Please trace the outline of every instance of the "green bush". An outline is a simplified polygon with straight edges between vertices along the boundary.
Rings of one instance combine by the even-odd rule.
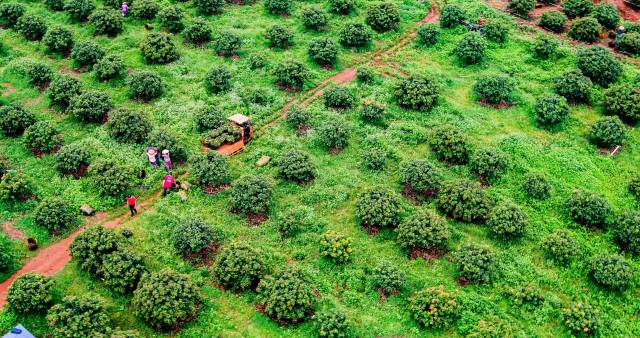
[[[19,18],[23,16],[25,12],[25,7],[23,4],[12,2],[8,2],[0,4],[0,22],[10,28],[15,26],[18,22]]]
[[[274,71],[276,78],[276,84],[286,89],[297,90],[301,89],[309,76],[309,71],[306,65],[296,60],[289,59],[282,62],[277,65]]]
[[[466,15],[462,9],[462,8],[455,4],[446,4],[442,9],[439,21],[441,28],[453,28],[461,24],[466,19]]]
[[[192,175],[202,184],[216,187],[217,186],[228,183],[230,179],[230,171],[227,158],[215,152],[210,152],[195,154],[191,159],[190,170]]]
[[[216,238],[216,234],[213,228],[207,224],[202,219],[196,218],[190,218],[179,223],[173,230],[171,237],[171,241],[175,249],[182,255],[187,255],[200,253],[212,244]]]
[[[400,220],[401,206],[398,197],[393,193],[385,189],[372,187],[362,192],[357,196],[356,207],[356,215],[361,225],[369,227],[392,228],[398,224]]]
[[[314,179],[316,172],[315,166],[308,154],[299,150],[294,149],[286,152],[279,157],[276,162],[278,176],[284,179],[294,181],[301,183],[307,182]]]
[[[73,97],[70,102],[67,112],[83,122],[91,123],[98,123],[104,121],[112,107],[111,101],[108,95],[105,92],[89,91]]]
[[[287,15],[291,12],[293,5],[293,0],[265,0],[264,6],[269,14],[278,15]]]
[[[229,56],[236,55],[238,51],[242,46],[243,41],[241,37],[236,33],[232,31],[222,31],[216,39],[215,43],[214,48],[217,54],[225,57]]]
[[[485,57],[486,51],[487,46],[484,38],[479,33],[475,32],[468,32],[456,45],[454,51],[455,55],[466,65],[477,64]]]
[[[374,288],[382,292],[386,295],[390,295],[393,294],[402,288],[406,282],[406,276],[405,272],[396,267],[394,264],[385,261],[372,270],[372,279]]]
[[[454,323],[458,317],[461,309],[461,305],[455,294],[446,291],[442,285],[438,287],[432,287],[421,290],[415,293],[409,300],[409,309],[417,322],[426,327],[443,328]]]
[[[129,166],[115,164],[115,163],[109,160],[103,160],[95,163],[90,166],[89,171],[92,176],[93,183],[101,195],[112,196],[118,196],[122,194],[132,187],[135,174],[134,169]]]
[[[608,29],[615,29],[617,25],[621,18],[617,8],[613,5],[605,2],[598,4],[594,6],[591,15],[604,27]]]
[[[233,184],[230,192],[231,196],[231,211],[247,214],[262,214],[268,211],[273,192],[272,184],[263,177],[259,176],[242,176],[238,181]]]
[[[97,275],[102,268],[104,260],[107,255],[119,250],[120,246],[120,239],[115,232],[108,230],[100,225],[90,227],[86,230],[78,235],[73,241],[70,247],[71,256],[79,263],[83,270],[87,271],[92,274]]]
[[[516,205],[509,203],[502,203],[493,209],[487,220],[487,224],[491,232],[495,235],[504,239],[520,238],[525,232],[528,225],[528,216]]]
[[[169,150],[171,159],[174,162],[183,162],[187,160],[188,156],[184,145],[179,135],[173,131],[164,126],[162,126],[153,130],[149,135],[147,142],[157,147],[162,150]]]
[[[86,295],[81,297],[68,296],[62,299],[62,302],[55,305],[49,309],[46,318],[49,325],[48,333],[53,337],[92,337],[110,332],[110,319],[105,309],[105,304],[98,298],[90,295]]]
[[[57,105],[66,108],[69,104],[72,98],[82,93],[82,87],[79,81],[75,78],[68,75],[61,74],[57,76],[50,84],[47,90],[47,95],[50,100],[52,105]]]
[[[518,16],[525,18],[529,18],[529,12],[533,10],[535,6],[535,0],[510,0],[507,7],[512,13]]]
[[[544,34],[540,34],[542,35],[537,36],[532,46],[532,52],[535,57],[540,59],[545,60],[552,58],[557,52],[559,45],[559,41],[554,37]]]
[[[46,3],[47,8],[53,11],[62,11],[64,8],[64,0],[45,0],[45,5]]]
[[[46,32],[47,30],[47,25],[45,21],[41,18],[37,16],[28,14],[22,16],[17,20],[16,25],[16,30],[22,34],[27,40],[34,41],[41,40]]]
[[[325,313],[319,314],[314,316],[315,323],[317,335],[322,338],[330,338],[349,337],[350,331],[351,329],[345,314],[343,312],[335,311],[331,311]]]
[[[330,7],[330,11],[340,15],[347,15],[353,11],[356,7],[355,2],[354,0],[329,0]]]
[[[600,327],[600,319],[599,312],[593,308],[590,304],[586,304],[581,302],[573,303],[562,309],[562,318],[565,325],[573,334],[578,335],[590,336],[597,333]]]
[[[386,150],[379,147],[370,147],[362,150],[361,153],[362,165],[366,168],[372,170],[382,170],[385,166],[388,155]]]
[[[547,127],[552,127],[557,125],[566,119],[569,114],[569,107],[565,98],[558,95],[552,94],[550,95],[542,96],[537,99],[534,108],[535,119],[540,126]]]
[[[353,251],[352,244],[352,238],[329,230],[323,234],[320,240],[320,247],[321,249],[320,254],[330,259],[335,263],[339,264],[343,264],[348,262]]]
[[[122,59],[120,56],[111,54],[112,55],[107,55],[98,60],[93,67],[97,78],[102,81],[106,81],[112,79],[121,75],[124,71],[125,67]]]
[[[636,55],[640,54],[640,32],[628,32],[619,37],[619,41],[616,45],[616,48],[622,51],[632,54]]]
[[[437,41],[440,34],[440,28],[435,24],[422,24],[417,29],[417,35],[420,43],[426,46],[430,46],[434,45]]]
[[[39,203],[34,212],[34,221],[36,225],[46,228],[51,234],[58,234],[67,230],[73,226],[77,219],[72,207],[65,199],[58,197],[52,197],[47,199],[46,199]]]
[[[129,75],[126,80],[130,97],[133,98],[145,101],[149,101],[161,96],[163,92],[163,82],[161,77],[156,73],[149,71],[143,71],[145,70],[135,72]]]
[[[632,265],[621,256],[617,255],[602,255],[591,258],[589,262],[589,273],[593,280],[598,284],[606,288],[616,290],[623,290],[628,288],[633,281],[635,273]]]
[[[616,116],[607,116],[599,119],[591,128],[589,135],[589,141],[599,147],[612,148],[623,143],[626,138],[626,127],[620,119]]]
[[[23,138],[23,142],[27,148],[35,152],[48,152],[54,150],[55,147],[59,145],[59,132],[50,121],[38,121],[27,128],[24,133]]]
[[[613,54],[605,48],[601,46],[593,46],[580,50],[577,55],[576,64],[578,69],[586,76],[590,78],[593,82],[602,86],[603,87],[607,87],[618,79],[622,72],[622,68],[619,62],[615,60]]]
[[[363,47],[367,45],[371,42],[372,34],[363,24],[359,23],[346,23],[342,28],[339,33],[339,42],[343,45],[347,47]]]
[[[62,146],[60,150],[56,153],[55,158],[56,163],[55,164],[57,171],[64,175],[73,175],[79,178],[89,166],[90,162],[90,156],[87,150],[82,146],[76,143],[72,143],[67,145]]]
[[[493,279],[496,262],[496,258],[494,253],[490,248],[481,246],[477,244],[469,243],[471,244],[466,244],[454,253],[454,259],[459,267],[461,276],[472,283],[488,283]]]
[[[541,247],[547,256],[559,263],[565,265],[579,255],[580,249],[579,243],[573,238],[567,230],[562,229],[558,229],[544,238],[541,243]]]
[[[91,0],[66,0],[64,5],[64,9],[69,15],[73,20],[84,22],[87,19],[95,8],[95,3]]]
[[[145,62],[152,64],[164,64],[172,62],[178,59],[179,55],[176,47],[169,35],[161,33],[151,33],[146,36],[140,47]]]
[[[3,240],[5,241],[0,242],[0,272],[9,272],[16,264],[16,258],[14,254],[10,242],[7,240]],[[2,191],[0,190],[0,200],[2,197]],[[1,181],[0,183],[0,189],[1,189]]]
[[[566,208],[573,220],[577,223],[591,227],[604,227],[608,217],[611,212],[611,208],[608,202],[602,197],[593,193],[590,193],[582,191],[575,191],[572,195],[566,202]]]
[[[214,105],[208,104],[201,109],[196,112],[195,119],[195,126],[197,131],[202,132],[213,129],[216,129],[227,123],[227,120],[222,110]]]
[[[218,255],[212,270],[214,276],[217,282],[225,288],[237,291],[255,288],[268,270],[262,256],[262,252],[248,243],[238,242],[233,242],[222,249]]]
[[[475,222],[477,223],[484,222],[493,208],[494,202],[490,195],[484,190],[477,183],[462,179],[463,180],[451,181],[443,183],[440,191],[436,200],[438,208],[448,215],[455,219],[467,222]]]
[[[507,154],[496,149],[488,148],[475,151],[470,158],[469,163],[471,171],[481,179],[482,181],[491,182],[498,179],[505,174],[508,169],[510,164],[510,160]]]
[[[554,79],[554,86],[555,92],[559,95],[565,97],[568,101],[576,103],[589,102],[589,98],[592,85],[592,81],[578,70],[571,70]]]
[[[636,177],[632,179],[631,180],[628,185],[628,189],[631,194],[637,199],[640,199],[640,177]]]
[[[442,179],[442,175],[436,166],[425,160],[408,160],[400,163],[399,173],[402,184],[411,189],[412,192],[420,195],[429,196],[434,194],[439,190]]]
[[[194,0],[194,4],[197,9],[198,13],[205,15],[210,15],[221,14],[224,8],[225,2],[224,0]]]
[[[31,182],[28,178],[25,173],[21,171],[9,170],[1,177],[0,184],[0,200],[13,202],[27,199],[33,192],[33,187]]]
[[[271,47],[278,48],[286,49],[293,44],[293,34],[292,30],[288,27],[276,24],[271,26],[266,30],[265,35],[266,39],[269,40]]]
[[[613,224],[613,237],[614,239],[622,249],[635,255],[640,254],[640,211],[630,211],[624,213],[617,217]]]
[[[327,26],[328,18],[326,14],[322,9],[315,7],[308,7],[303,9],[301,13],[302,17],[302,20],[304,27],[318,31],[323,29]]]
[[[180,8],[176,6],[169,6],[160,10],[158,14],[159,21],[162,26],[172,33],[178,33],[184,29],[184,23],[182,22],[183,16],[182,12]]]
[[[440,86],[437,82],[434,77],[428,76],[411,76],[401,81],[396,87],[394,93],[397,104],[404,108],[425,111],[429,111],[437,104],[440,91]]]
[[[138,283],[138,287],[134,292],[131,302],[133,313],[148,325],[157,330],[167,332],[177,329],[184,324],[196,318],[198,313],[198,309],[201,299],[198,288],[193,283],[189,275],[180,274],[169,270],[163,270],[158,272],[144,274]]]
[[[560,11],[556,10],[548,10],[543,12],[540,18],[539,22],[539,26],[552,32],[559,33],[564,32],[567,19],[566,15]]]
[[[117,141],[123,143],[128,143],[139,144],[146,140],[152,128],[152,126],[146,114],[138,111],[132,111],[124,109],[116,109],[111,111],[108,121],[106,124],[108,134]]]
[[[362,83],[366,84],[370,84],[374,82],[375,80],[375,72],[370,68],[365,67],[361,67],[357,69],[356,74],[356,78]]]
[[[216,65],[209,70],[205,76],[204,81],[204,85],[208,92],[212,94],[217,94],[226,92],[231,89],[231,73],[226,66],[222,65]]]
[[[602,27],[595,18],[589,17],[585,17],[583,18],[579,18],[572,21],[568,34],[569,37],[576,40],[587,43],[591,43],[599,40],[599,36],[601,31],[602,31]]]
[[[287,123],[296,128],[303,126],[308,126],[311,120],[311,115],[309,111],[303,108],[297,107],[291,107],[286,115],[286,119]]]
[[[376,3],[370,4],[367,10],[366,22],[375,32],[384,32],[397,29],[400,19],[399,7],[395,3],[387,2],[378,2]]]
[[[123,29],[123,18],[121,14],[116,10],[104,8],[96,11],[90,16],[89,21],[94,25],[96,34],[104,34],[113,36],[119,34]]]
[[[535,173],[530,173],[525,176],[522,182],[522,189],[527,195],[536,199],[543,200],[549,197],[551,192],[551,186],[547,180],[543,175]]]
[[[347,146],[351,134],[350,130],[343,120],[333,119],[324,121],[317,129],[317,132],[320,140],[325,147],[331,150],[333,149],[340,150]]]
[[[254,53],[249,56],[248,65],[249,63],[249,69],[254,70],[256,70],[261,69],[266,67],[268,63],[268,61],[266,57],[263,53]]]
[[[160,6],[153,0],[135,0],[131,6],[130,13],[132,17],[145,20],[149,20],[154,19],[160,8]],[[196,0],[195,3],[199,2]]]
[[[7,294],[7,301],[11,308],[17,312],[24,314],[43,312],[48,309],[53,301],[51,294],[51,290],[54,282],[48,277],[35,273],[31,272],[19,276],[12,282]]]
[[[90,68],[100,59],[104,57],[105,53],[103,49],[98,45],[92,41],[88,40],[79,43],[75,45],[72,52],[72,56],[73,62],[76,67],[86,67]]]
[[[142,276],[146,270],[143,259],[138,255],[130,251],[119,249],[103,256],[102,260],[102,264],[98,270],[98,274],[108,288],[122,294],[127,294],[135,290]]]
[[[283,324],[304,322],[305,317],[313,312],[316,302],[313,292],[311,279],[304,273],[300,270],[294,268],[286,267],[274,274],[262,279],[256,290],[258,294],[256,301],[264,306],[264,313],[272,319]]]
[[[184,37],[186,41],[193,44],[198,45],[211,41],[212,32],[211,28],[207,22],[201,19],[195,19],[191,24],[187,25],[183,32]]]
[[[491,76],[486,76],[479,79],[474,86],[473,90],[479,101],[495,105],[500,104],[507,104],[512,102],[515,89],[515,83],[510,77],[499,75],[495,75]]]
[[[306,230],[306,228],[313,226],[311,219],[311,214],[308,209],[302,206],[298,206],[286,209],[278,218],[278,228],[279,232],[282,237],[291,237],[297,234],[298,232]]]
[[[604,97],[604,103],[605,113],[608,115],[614,115],[627,122],[634,124],[640,121],[640,89],[635,85],[625,83],[625,84],[618,85],[611,88],[606,91]]]
[[[502,43],[506,41],[509,34],[509,30],[510,28],[509,23],[499,20],[490,20],[483,26],[484,33],[487,39],[495,42]]]
[[[362,119],[367,122],[375,124],[379,124],[383,122],[386,114],[386,110],[384,106],[378,103],[365,101],[362,104],[359,114]]]
[[[348,88],[344,86],[337,85],[331,87],[324,91],[323,95],[323,99],[325,107],[329,108],[340,109],[350,109],[354,105],[356,100],[354,95]]]
[[[447,242],[451,236],[448,226],[446,221],[441,220],[434,212],[422,209],[417,212],[402,222],[396,230],[397,234],[397,241],[403,249],[409,250],[418,249],[425,250],[433,248],[439,248],[446,247]]]
[[[50,52],[65,53],[69,52],[73,48],[74,42],[73,37],[73,33],[69,30],[61,26],[57,26],[48,30],[45,34],[42,41]]]
[[[430,141],[430,145],[432,150],[440,161],[442,161],[453,164],[466,164],[469,158],[470,147],[466,136],[456,128],[449,125],[445,125],[436,129]]]
[[[44,63],[34,63],[29,65],[26,72],[30,83],[35,86],[42,88],[46,85],[53,79],[54,73],[53,69],[48,65]]]
[[[36,122],[35,115],[29,111],[27,111],[21,103],[16,101],[8,105],[0,106],[0,131],[7,136],[17,136],[22,134],[25,129]]]
[[[562,6],[564,13],[570,18],[582,17],[589,15],[592,11],[594,6],[592,0],[562,0]]]
[[[322,66],[330,65],[334,64],[337,58],[338,50],[338,46],[334,41],[329,38],[317,38],[312,40],[309,44],[308,50],[308,54],[313,61]]]

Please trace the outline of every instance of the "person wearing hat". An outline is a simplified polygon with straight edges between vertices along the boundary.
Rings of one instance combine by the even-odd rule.
[[[145,153],[150,163],[154,169],[154,170],[157,169],[157,163],[158,149],[155,147],[147,147]]]
[[[614,39],[616,46],[619,42],[619,40],[622,34],[623,35],[625,32],[625,27],[621,25],[621,26],[618,27],[616,31],[615,40]]]
[[[164,149],[161,154],[163,161],[164,162],[166,171],[168,172],[171,170],[172,166],[172,162],[170,157],[169,150],[165,149]]]

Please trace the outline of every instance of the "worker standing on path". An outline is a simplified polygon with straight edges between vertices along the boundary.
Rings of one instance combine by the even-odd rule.
[[[136,203],[137,205],[137,200],[135,196],[134,195],[130,195],[126,200],[127,203],[131,212],[131,215],[132,217],[137,214]]]
[[[174,185],[175,184],[175,180],[173,176],[170,173],[166,175],[163,182],[163,190],[162,197],[164,198],[170,190]]]

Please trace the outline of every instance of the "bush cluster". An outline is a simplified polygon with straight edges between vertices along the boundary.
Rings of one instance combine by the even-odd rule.
[[[232,211],[247,214],[261,214],[267,212],[270,204],[273,191],[272,184],[263,177],[259,176],[243,176],[231,187],[231,198],[230,202]]]
[[[112,55],[107,55],[98,60],[93,67],[97,78],[102,81],[106,81],[117,77],[123,74],[125,67],[122,59],[120,56],[111,54]]]
[[[628,32],[620,36],[616,48],[622,51],[632,54],[636,55],[640,54],[640,32]]]
[[[458,265],[462,276],[472,283],[487,283],[491,281],[493,277],[496,263],[496,258],[494,253],[491,249],[475,244],[466,244],[454,253],[454,258]]]
[[[434,77],[428,76],[412,76],[401,81],[396,87],[394,93],[397,104],[405,108],[423,111],[428,111],[436,105],[439,97],[440,90],[440,86],[437,82]]]
[[[582,49],[577,53],[576,64],[578,69],[586,76],[590,78],[593,82],[602,86],[603,87],[607,87],[618,79],[622,72],[622,68],[619,62],[615,60],[613,54],[605,48],[601,46],[593,46],[588,48]]]
[[[113,9],[104,8],[96,11],[89,18],[90,22],[94,25],[96,34],[105,34],[113,36],[119,34],[123,29],[123,17],[118,11]]]
[[[69,30],[61,26],[56,26],[46,31],[42,41],[50,52],[65,53],[71,50],[74,44],[73,33]]]
[[[395,3],[389,2],[378,2],[370,5],[367,10],[366,22],[375,32],[384,32],[397,29],[400,19],[399,7]]]
[[[473,91],[479,100],[491,104],[507,104],[512,102],[515,89],[515,84],[513,80],[507,76],[497,75],[492,76],[486,76],[479,79],[473,87]]]
[[[73,19],[77,21],[85,21],[89,17],[91,13],[95,8],[95,4],[93,0],[67,0],[64,5],[64,9],[69,15]]]
[[[37,121],[26,129],[23,136],[23,142],[26,147],[36,152],[48,152],[54,150],[55,147],[59,145],[59,132],[50,121]]]
[[[370,68],[366,67],[361,67],[357,69],[356,74],[356,78],[362,83],[366,84],[370,84],[374,82],[375,80],[375,75],[374,71]]]
[[[169,32],[174,33],[178,33],[184,29],[184,24],[182,20],[184,16],[181,10],[178,6],[168,6],[159,11],[158,16],[160,22],[162,26],[166,28]]]
[[[592,11],[594,6],[592,0],[563,0],[562,3],[562,7],[566,15],[570,18],[583,17],[589,15]]]
[[[537,99],[534,108],[535,119],[540,126],[547,127],[552,127],[557,125],[566,119],[569,114],[569,106],[566,99],[558,95],[552,94],[550,95],[542,96]]]
[[[270,41],[270,47],[285,49],[293,44],[293,34],[292,30],[288,27],[277,24],[271,26],[266,30],[265,35],[266,39]]]
[[[578,243],[570,234],[567,230],[562,229],[558,229],[544,238],[541,243],[541,246],[547,256],[559,263],[565,265],[578,255],[580,251],[580,247]]]
[[[437,41],[440,34],[440,28],[435,24],[423,24],[418,27],[417,31],[417,35],[420,43],[426,46],[430,46],[434,45]]]
[[[104,121],[112,107],[111,101],[108,95],[105,92],[89,91],[73,97],[70,102],[67,112],[84,122],[91,123],[98,123]]]
[[[139,144],[146,140],[152,128],[151,124],[147,116],[141,112],[122,109],[115,109],[109,114],[109,118],[106,124],[108,134],[117,141],[123,143],[130,143]]]
[[[186,27],[183,32],[184,37],[187,42],[197,45],[205,43],[211,41],[212,31],[208,23],[202,19],[196,18],[188,25]]]
[[[62,146],[60,150],[56,153],[55,158],[56,163],[55,164],[57,171],[64,175],[73,175],[79,178],[83,173],[82,171],[89,167],[90,161],[90,156],[88,151],[82,146],[76,143],[72,143],[67,145]]]
[[[314,163],[312,162],[309,154],[299,150],[294,149],[284,153],[277,159],[276,163],[278,174],[278,176],[284,179],[294,181],[301,183],[313,180],[316,174],[316,169]]]
[[[0,182],[0,200],[9,201],[17,201],[25,199],[32,195],[33,187],[31,182],[25,173],[21,171],[11,170],[2,175]]]
[[[46,318],[49,325],[49,334],[54,337],[95,337],[103,334],[107,334],[110,330],[110,319],[105,309],[104,303],[98,298],[89,295],[81,297],[68,296],[62,299],[62,302],[55,305],[48,311]]]
[[[455,55],[465,64],[469,65],[478,63],[485,57],[487,45],[485,39],[479,33],[475,32],[468,32],[456,45],[454,51]]]
[[[365,101],[362,105],[359,112],[360,117],[365,121],[374,124],[378,124],[383,122],[386,114],[386,110],[385,107],[378,103]]]
[[[356,6],[354,0],[329,0],[330,8],[331,11],[338,14],[343,15],[347,15],[354,10]]]
[[[446,28],[453,28],[461,24],[463,20],[466,20],[466,15],[462,9],[458,5],[452,4],[446,4],[442,9],[439,21],[441,27]]]
[[[126,191],[131,188],[135,174],[133,167],[123,165],[119,165],[109,160],[103,160],[92,164],[89,169],[90,174],[93,176],[93,182],[100,194],[108,196],[118,196],[122,194]]]
[[[104,282],[107,287],[116,292],[123,294],[127,294],[135,290],[142,276],[146,271],[143,259],[138,255],[128,250],[119,249],[104,256],[102,260],[102,265],[98,271],[98,274]]]
[[[556,53],[559,46],[559,41],[555,38],[548,35],[543,34],[536,37],[536,38],[532,46],[532,52],[534,56],[540,59],[545,60],[552,58]]]
[[[613,115],[617,116],[624,121],[634,124],[640,121],[640,88],[636,85],[629,84],[625,83],[625,84],[618,85],[611,88],[606,91],[604,97],[604,103],[605,113],[608,115]]]
[[[26,72],[30,83],[35,86],[42,88],[52,80],[54,75],[53,69],[48,65],[44,63],[33,63],[28,67]]]
[[[376,267],[372,272],[373,287],[381,291],[386,295],[389,295],[394,293],[401,289],[405,284],[406,280],[406,276],[405,272],[396,267],[394,264],[385,261]]]
[[[351,237],[348,237],[330,230],[323,234],[320,240],[320,245],[321,249],[320,254],[330,259],[337,264],[342,264],[346,263],[350,260],[350,256],[353,251]]]
[[[211,15],[218,14],[222,13],[224,8],[225,2],[224,0],[194,0],[194,4],[197,9],[198,13],[205,15]]]
[[[510,11],[518,16],[525,18],[529,18],[529,12],[533,10],[535,6],[535,0],[510,0],[507,7]]]
[[[430,140],[430,147],[438,159],[453,164],[464,164],[468,161],[470,149],[466,136],[460,131],[454,127],[446,125],[436,129]]]
[[[556,10],[548,10],[543,12],[540,18],[539,22],[539,26],[548,30],[556,33],[560,33],[564,32],[565,28],[565,24],[567,19],[566,15],[560,11]]]
[[[232,242],[219,253],[212,271],[216,279],[224,288],[238,291],[255,288],[268,270],[262,256],[262,252],[248,243],[238,242]]]
[[[490,20],[484,25],[483,30],[485,35],[488,40],[500,43],[502,43],[506,41],[509,34],[509,30],[510,28],[509,23],[501,20]]]
[[[315,30],[321,30],[325,28],[328,22],[328,18],[326,14],[320,8],[314,7],[308,7],[303,9],[301,14],[302,16],[302,20],[304,27]]]
[[[435,194],[439,190],[442,179],[442,175],[436,166],[425,160],[408,160],[400,163],[399,173],[402,184],[411,188],[411,191],[417,194],[428,196]]]
[[[62,11],[64,8],[64,1],[62,0],[45,0],[46,7],[53,11]]]
[[[431,248],[438,248],[445,247],[451,235],[447,222],[440,219],[433,211],[421,210],[401,222],[396,230],[397,234],[397,240],[401,247],[408,250],[417,249],[427,250]]]
[[[25,109],[21,103],[17,101],[7,105],[0,106],[0,131],[7,136],[17,136],[22,134],[26,128],[35,123],[36,119],[33,113]]]
[[[607,116],[599,119],[591,128],[589,135],[589,140],[598,147],[612,148],[623,143],[626,138],[626,127],[620,119],[616,116]]]
[[[602,26],[608,29],[615,29],[617,24],[620,20],[620,15],[617,8],[613,5],[605,2],[603,2],[594,6],[593,10],[591,14]]]
[[[331,312],[322,313],[318,315],[314,316],[314,319],[318,336],[322,338],[328,338],[349,337],[350,330],[350,326],[345,314],[343,312],[335,311],[329,311]]]
[[[424,289],[415,293],[409,300],[409,308],[412,313],[415,320],[425,327],[442,328],[452,324],[458,318],[461,307],[460,302],[455,294],[446,291],[443,286]]]
[[[486,148],[475,151],[470,158],[469,163],[471,171],[482,180],[488,182],[488,183],[498,179],[505,174],[509,167],[510,163],[509,155],[497,149]]]
[[[456,219],[466,222],[484,222],[493,208],[494,202],[490,195],[484,190],[477,183],[466,180],[457,180],[443,183],[437,199],[437,206],[446,214],[451,216]]]
[[[17,20],[15,29],[22,34],[27,40],[34,41],[41,40],[46,32],[47,28],[46,22],[41,18],[37,16],[33,15],[23,15]]]
[[[277,65],[274,71],[276,78],[276,84],[282,87],[294,90],[298,90],[302,88],[305,82],[309,76],[309,71],[306,65],[298,61],[290,59],[282,62]]]
[[[163,82],[161,77],[156,73],[149,71],[143,71],[145,70],[135,72],[129,75],[126,80],[130,97],[138,100],[149,101],[161,96],[163,92]]]
[[[576,103],[589,102],[590,92],[592,87],[592,83],[591,79],[580,72],[580,70],[571,70],[554,79],[554,88],[556,93],[571,102]]]
[[[17,312],[24,314],[37,313],[47,310],[53,301],[51,293],[53,282],[50,278],[36,273],[26,273],[16,278],[9,288],[7,295],[7,301],[11,308]]]
[[[179,57],[178,51],[170,36],[162,33],[151,33],[146,36],[140,47],[143,56],[146,62],[150,64],[164,64],[172,62],[178,59]]]
[[[205,76],[204,81],[204,85],[208,92],[213,94],[217,94],[227,92],[231,87],[231,73],[226,66],[222,65],[216,65],[209,70]]]
[[[320,65],[325,66],[329,66],[335,63],[337,58],[338,50],[338,46],[332,39],[328,38],[317,38],[312,40],[309,44],[308,50],[308,54],[313,61]]]
[[[34,221],[36,225],[46,228],[51,233],[58,234],[67,230],[76,222],[76,216],[71,206],[65,199],[58,197],[52,197],[42,201],[36,208],[34,212]]]
[[[274,320],[280,323],[295,323],[302,322],[308,314],[312,313],[316,303],[317,302],[313,294],[312,283],[311,279],[299,269],[286,267],[272,275],[268,276],[261,281],[257,288],[258,298],[258,303],[264,305],[264,313]]]
[[[371,32],[361,23],[346,23],[342,28],[339,33],[339,42],[343,45],[347,47],[363,47],[369,44],[371,40],[372,36]]]
[[[543,200],[549,197],[551,192],[551,185],[543,175],[535,173],[530,173],[525,176],[522,182],[522,189],[527,195],[536,199]]]
[[[381,170],[384,168],[388,155],[387,150],[377,146],[372,147],[365,147],[361,152],[362,165],[366,168],[372,170]]]
[[[212,227],[199,218],[191,218],[181,222],[178,226],[175,227],[171,236],[171,240],[175,249],[182,255],[196,254],[201,252],[216,240],[216,235]]]
[[[14,2],[8,2],[0,4],[0,22],[10,28],[15,26],[18,22],[19,18],[23,16],[25,12],[25,6],[22,4]]]
[[[373,227],[394,227],[399,223],[401,208],[398,197],[391,192],[380,188],[371,188],[358,195],[356,205],[356,215],[361,225]]]
[[[286,15],[290,14],[291,10],[293,7],[293,0],[266,0],[264,5],[268,13],[275,15]]]
[[[297,234],[298,232],[306,230],[307,227],[312,226],[311,221],[311,214],[308,209],[302,206],[298,206],[286,209],[278,218],[278,229],[281,236],[286,237],[291,237]]]
[[[621,256],[617,255],[601,255],[592,258],[589,262],[590,275],[596,283],[606,288],[617,290],[622,290],[627,289],[632,282],[634,278],[635,273],[632,265]]]
[[[595,18],[589,17],[585,17],[583,18],[579,18],[572,21],[568,34],[569,37],[576,40],[587,43],[591,43],[597,41],[602,30],[602,27]]]
[[[600,319],[599,312],[593,308],[590,304],[586,304],[581,302],[573,303],[562,309],[563,321],[565,325],[573,334],[589,336],[593,334],[596,334],[600,326]]]
[[[222,110],[216,106],[211,104],[208,104],[196,112],[195,117],[195,127],[197,131],[202,132],[213,129],[217,129],[227,122],[226,118]]]
[[[9,240],[5,240],[0,243],[0,272],[4,273],[9,271],[16,263],[16,258],[12,251]],[[2,199],[2,192],[0,189],[0,199]],[[1,185],[0,188],[1,190]]]
[[[209,152],[194,155],[191,159],[190,169],[192,174],[201,184],[215,187],[229,182],[230,171],[227,159],[216,152]]]
[[[611,208],[608,202],[602,197],[593,193],[590,193],[582,191],[575,191],[572,195],[566,202],[566,207],[572,219],[577,223],[592,227],[604,227],[608,217],[611,212]]]
[[[107,255],[119,250],[121,246],[120,241],[115,232],[106,229],[99,225],[88,228],[77,236],[73,241],[70,247],[71,256],[79,263],[82,268],[92,274],[97,275],[102,268],[104,259]]]
[[[520,238],[525,232],[528,225],[528,216],[517,206],[511,203],[502,203],[494,208],[487,219],[487,225],[493,234],[504,239]]]
[[[153,0],[135,0],[131,6],[130,13],[132,17],[145,20],[149,20],[154,19],[160,8],[160,6]]]
[[[57,105],[66,108],[69,104],[72,98],[82,93],[82,87],[79,81],[75,78],[68,75],[61,74],[57,76],[50,84],[47,90],[47,95],[53,105]]]
[[[236,55],[238,51],[242,46],[242,38],[236,33],[232,31],[224,31],[216,38],[214,48],[217,54],[225,57],[230,56]]]
[[[325,121],[317,128],[317,132],[320,140],[324,146],[330,150],[340,150],[347,146],[351,134],[350,130],[346,124],[343,120],[334,119],[330,119]]]
[[[311,115],[309,111],[303,108],[297,107],[293,107],[288,110],[286,117],[286,120],[290,125],[294,127],[307,126],[311,120]]]
[[[149,134],[148,139],[148,143],[156,146],[160,149],[164,149],[169,150],[171,156],[172,162],[183,162],[187,160],[187,152],[180,138],[177,133],[163,126],[155,129]]]
[[[338,109],[349,109],[354,105],[356,100],[355,96],[348,88],[344,86],[337,85],[331,87],[323,92],[323,99],[325,107],[329,108]]]
[[[631,180],[628,185],[628,189],[631,194],[637,199],[640,199],[640,177],[636,177],[632,179]]]

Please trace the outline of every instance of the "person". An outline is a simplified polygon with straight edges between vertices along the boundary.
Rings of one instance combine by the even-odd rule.
[[[129,7],[128,9],[128,4],[125,2],[123,2],[121,6],[121,13],[124,18],[127,15],[128,11]]]
[[[147,147],[146,150],[146,154],[150,163],[154,169],[154,170],[157,169],[157,159],[158,151],[156,147]]]
[[[165,149],[162,152],[162,158],[165,165],[165,170],[169,173],[172,167],[172,164],[169,152],[169,150]]]
[[[132,217],[137,214],[137,211],[136,206],[137,200],[135,196],[133,195],[129,195],[131,196],[127,197],[126,201],[129,207],[131,214]]]
[[[619,42],[619,40],[622,34],[623,35],[625,32],[625,27],[621,25],[621,26],[618,27],[616,31],[615,40],[614,39],[616,46]]]
[[[168,173],[165,177],[163,183],[163,188],[162,197],[165,197],[170,190],[171,189],[172,189],[175,183],[175,180],[171,173]]]

